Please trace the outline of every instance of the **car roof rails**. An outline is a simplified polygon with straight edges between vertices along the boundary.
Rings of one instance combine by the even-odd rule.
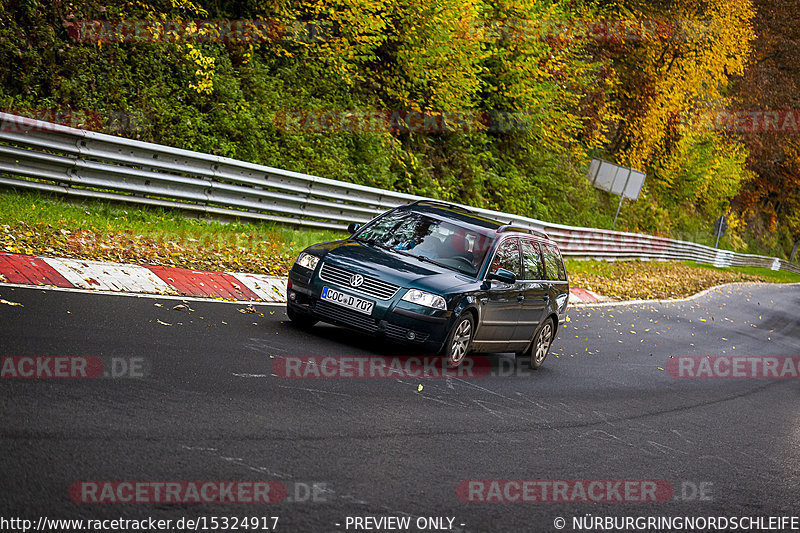
[[[450,203],[444,201],[429,199],[420,199],[422,200],[417,200],[407,205],[411,206],[421,204],[429,204],[448,208],[453,209],[457,209],[466,212],[470,212],[469,209],[459,205]]]
[[[499,233],[503,232],[512,231],[531,234],[541,236],[549,240],[551,239],[548,234],[543,230],[532,228],[516,226],[512,223],[503,225],[496,230]]]

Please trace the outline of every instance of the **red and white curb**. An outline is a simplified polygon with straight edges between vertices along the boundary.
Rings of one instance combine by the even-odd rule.
[[[0,252],[0,283],[82,289],[110,292],[215,298],[242,301],[285,302],[286,278],[251,273],[202,271],[175,267],[149,265],[136,265],[76,259],[43,257],[5,252]],[[570,304],[580,304],[607,302],[611,299],[585,289],[570,288]]]
[[[572,287],[570,290],[569,304],[606,303],[615,301],[611,298],[607,297],[587,289]]]
[[[215,272],[151,265],[136,265],[73,259],[41,257],[14,253],[0,252],[0,282],[23,285],[48,286],[102,291],[216,298],[235,300],[285,302],[286,282],[284,278],[250,273]]]

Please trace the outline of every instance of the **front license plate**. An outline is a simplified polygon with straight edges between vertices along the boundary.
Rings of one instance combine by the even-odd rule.
[[[326,286],[322,289],[321,299],[331,302],[344,307],[349,308],[367,315],[371,315],[374,306],[374,302],[367,300],[332,289]]]

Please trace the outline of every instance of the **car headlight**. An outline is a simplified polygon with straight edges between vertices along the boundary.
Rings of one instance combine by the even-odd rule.
[[[295,263],[306,268],[313,271],[316,267],[319,261],[319,258],[310,254],[303,252],[301,252]]]
[[[446,310],[446,304],[445,299],[441,296],[415,289],[409,289],[402,298],[402,300],[431,308]]]

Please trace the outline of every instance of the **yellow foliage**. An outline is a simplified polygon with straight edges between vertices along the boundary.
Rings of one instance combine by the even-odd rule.
[[[394,35],[389,40],[396,50],[393,66],[379,72],[379,78],[388,95],[402,108],[413,110],[445,111],[469,109],[474,106],[474,97],[480,85],[480,62],[484,55],[479,40],[468,38],[458,38],[463,32],[463,28],[473,26],[478,19],[477,0],[408,0],[390,4],[388,15],[393,22]]]
[[[296,4],[283,3],[275,7],[274,18],[285,30],[285,46],[275,47],[274,53],[301,62],[307,57],[314,61],[315,67],[337,75],[349,84],[355,83],[361,76],[357,68],[358,62],[374,59],[374,49],[386,39],[387,23],[385,15],[391,3],[387,0],[316,0]]]
[[[640,168],[646,165],[663,146],[671,122],[694,109],[708,109],[727,104],[726,91],[729,77],[743,73],[754,36],[751,24],[755,11],[750,0],[683,0],[674,11],[687,18],[674,22],[677,31],[673,39],[643,45],[643,56],[635,58],[635,68],[640,70],[642,95],[629,95],[638,101],[638,112],[630,121],[627,131],[629,146],[621,158],[634,167]],[[643,13],[633,13],[637,17],[648,18]]]
[[[187,58],[194,62],[197,67],[195,74],[196,83],[190,83],[189,87],[196,90],[199,94],[211,94],[213,91],[213,81],[215,62],[215,58],[203,55],[202,51],[187,42],[186,46],[188,51]]]
[[[192,15],[197,16],[205,17],[209,14],[205,9],[190,0],[171,0],[171,4],[174,9],[179,9]]]
[[[689,202],[709,215],[717,216],[720,211],[728,206],[729,202],[739,191],[742,184],[753,177],[753,173],[745,168],[747,150],[741,145],[712,132],[686,132],[675,144],[668,154],[663,154],[658,164],[653,167],[655,171],[650,180],[650,188],[659,192],[662,199],[670,198],[678,203]]]

